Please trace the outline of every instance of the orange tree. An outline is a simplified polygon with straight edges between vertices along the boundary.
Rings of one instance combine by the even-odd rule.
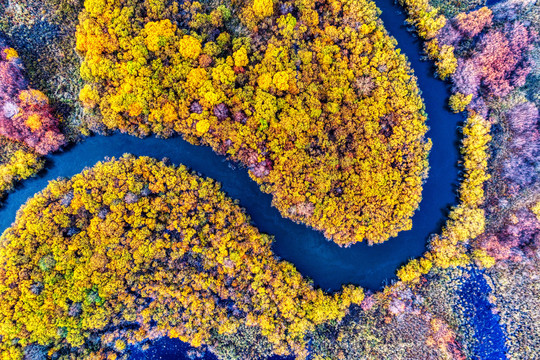
[[[273,203],[284,216],[316,228],[342,246],[365,240],[371,243],[382,242],[411,226],[411,217],[421,198],[422,181],[427,171],[427,154],[431,143],[425,139],[425,113],[416,83],[405,58],[395,47],[395,40],[389,37],[378,18],[379,11],[372,2],[365,0],[341,0],[318,2],[313,0],[279,1],[218,1],[212,6],[194,1],[86,0],[77,31],[77,47],[84,57],[80,72],[86,83],[79,96],[86,108],[101,113],[103,124],[108,128],[143,136],[151,133],[164,136],[180,133],[191,142],[209,145],[215,150],[245,164],[263,191],[273,194]]]
[[[193,175],[183,166],[176,168],[148,158],[125,157],[120,160],[102,163],[68,180],[56,180],[34,197],[19,211],[15,223],[2,235],[0,249],[2,264],[0,268],[0,354],[2,359],[21,359],[31,346],[45,346],[51,354],[66,354],[66,349],[79,359],[122,352],[126,346],[161,336],[177,337],[196,346],[211,342],[211,334],[233,334],[240,324],[257,327],[273,346],[273,352],[280,354],[295,353],[300,356],[306,353],[304,335],[322,322],[343,317],[351,303],[359,304],[363,299],[362,289],[348,286],[339,294],[328,295],[316,289],[290,263],[276,260],[271,251],[272,237],[258,232],[242,209],[224,194],[216,182]]]

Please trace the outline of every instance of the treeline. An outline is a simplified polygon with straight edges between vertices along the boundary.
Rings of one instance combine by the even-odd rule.
[[[85,106],[101,113],[104,127],[143,136],[153,133],[164,137],[179,133],[192,142],[205,144],[249,167],[251,176],[260,184],[263,191],[274,194],[273,202],[283,216],[311,225],[342,246],[365,240],[371,243],[381,242],[411,227],[411,217],[421,198],[422,181],[427,172],[427,154],[431,144],[424,137],[426,130],[424,109],[416,84],[406,61],[380,23],[375,3],[364,0],[343,0],[320,3],[313,1],[265,1],[221,2],[212,6],[194,1],[85,1],[77,33],[77,49],[85,56],[80,73],[87,83],[79,95]]]
[[[429,0],[399,0],[399,4],[403,6],[407,12],[408,16],[407,22],[415,27],[418,34],[424,42],[423,46],[425,52],[429,58],[435,62],[437,75],[442,79],[446,79],[456,71],[457,65],[457,60],[454,53],[454,47],[450,44],[442,43],[437,37],[447,22],[447,18],[439,12],[439,8],[432,6]]]
[[[140,344],[162,336],[178,338],[195,346],[210,344],[220,336],[233,335],[241,328],[256,328],[277,355],[293,353],[302,358],[307,354],[304,336],[317,324],[342,318],[351,304],[360,304],[364,298],[362,288],[345,287],[341,293],[328,295],[316,289],[290,263],[276,260],[271,250],[272,239],[249,224],[249,218],[234,201],[226,197],[216,182],[193,175],[183,166],[176,168],[146,157],[128,157],[99,164],[70,179],[51,182],[46,189],[32,198],[18,213],[15,223],[1,236],[0,255],[3,260],[0,270],[0,350],[2,359],[21,359],[30,353],[47,354],[55,358],[100,358],[123,353],[128,345]]]
[[[462,130],[465,136],[462,147],[464,174],[459,192],[461,203],[450,214],[448,223],[441,235],[434,236],[430,243],[430,251],[423,259],[411,261],[397,273],[402,280],[415,281],[435,264],[443,267],[466,264],[472,258],[481,266],[492,266],[496,260],[521,259],[526,254],[531,257],[538,245],[539,224],[528,209],[538,201],[538,173],[535,169],[540,155],[538,121],[538,82],[529,76],[534,69],[533,51],[538,45],[538,13],[533,4],[503,2],[493,8],[482,7],[472,11],[458,13],[449,20],[426,0],[421,2],[403,1],[408,10],[410,22],[415,23],[420,34],[426,41],[426,50],[429,56],[431,42],[452,49],[455,66],[448,76],[452,83],[453,93],[449,100],[449,106],[454,112],[468,111],[468,118]],[[429,29],[433,29],[428,37],[423,35]],[[485,224],[488,220],[491,226],[486,230]],[[492,127],[498,130],[491,134]]]

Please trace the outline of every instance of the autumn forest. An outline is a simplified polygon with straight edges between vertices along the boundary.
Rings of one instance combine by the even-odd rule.
[[[220,0],[216,1],[140,0],[14,0],[0,4],[0,197],[8,203],[23,189],[58,167],[77,168],[77,164],[59,164],[60,155],[87,143],[90,137],[123,134],[127,137],[181,139],[223,157],[230,167],[245,172],[284,220],[304,225],[342,251],[364,246],[392,246],[413,227],[430,228],[422,219],[424,188],[433,168],[445,168],[454,203],[444,205],[436,230],[421,238],[423,252],[403,260],[378,290],[346,282],[330,292],[274,251],[274,236],[267,226],[261,231],[241,202],[223,190],[218,178],[210,178],[178,162],[128,154],[104,158],[65,177],[53,178],[26,198],[0,237],[0,360],[137,359],[163,339],[184,343],[190,349],[178,359],[265,359],[276,355],[305,359],[534,359],[540,344],[540,261],[539,109],[540,105],[540,7],[534,0],[488,2],[477,0]],[[429,131],[444,121],[453,123],[457,164],[429,156],[438,139]],[[431,92],[417,76],[428,76],[437,81],[444,104],[435,111]],[[414,37],[415,49],[396,42],[395,31]],[[358,263],[354,270],[370,276],[368,265]],[[396,31],[382,14],[403,25]]]

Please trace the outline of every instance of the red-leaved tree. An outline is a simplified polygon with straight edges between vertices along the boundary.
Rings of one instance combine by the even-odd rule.
[[[464,36],[471,38],[477,35],[485,28],[491,26],[492,22],[493,15],[491,10],[487,7],[483,7],[477,10],[467,13],[459,13],[455,18],[453,22],[456,26],[460,33]]]
[[[52,114],[47,96],[37,90],[30,89],[24,77],[22,64],[15,50],[7,47],[0,41],[0,134],[12,140],[23,142],[39,153],[44,155],[56,150],[65,143],[65,136],[59,131],[58,120]]]
[[[473,52],[472,56],[468,58],[459,58],[458,67],[453,79],[455,90],[465,94],[471,94],[475,97],[480,96],[486,97],[495,96],[499,97],[508,95],[513,89],[524,85],[526,77],[531,72],[532,64],[528,57],[528,53],[536,37],[534,33],[529,31],[521,22],[506,25],[503,29],[490,29],[485,35],[481,37]]]
[[[491,10],[486,7],[481,8],[481,9],[467,13],[460,13],[454,18],[447,22],[445,26],[441,30],[438,35],[438,38],[441,43],[457,47],[462,40],[472,39],[479,34],[486,28],[489,28],[492,24],[492,20],[493,16]]]

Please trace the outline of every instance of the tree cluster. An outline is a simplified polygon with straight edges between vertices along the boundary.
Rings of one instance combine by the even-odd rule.
[[[488,110],[486,102],[493,98],[500,98],[508,95],[511,91],[524,85],[527,75],[531,72],[532,64],[529,55],[537,36],[534,30],[530,29],[518,20],[508,21],[503,24],[493,21],[493,15],[490,9],[484,7],[469,13],[460,13],[445,26],[440,32],[438,38],[441,43],[455,47],[458,55],[457,69],[452,78],[454,92],[458,92],[468,96],[472,95],[472,102],[470,108],[487,117]]]
[[[29,88],[24,76],[22,62],[13,48],[7,47],[1,39],[0,41],[0,134],[15,141],[23,142],[40,154],[44,155],[54,151],[64,144],[64,137],[58,127],[58,119],[52,115],[47,96],[37,90]]]
[[[454,54],[454,46],[440,42],[438,36],[442,28],[447,24],[447,20],[445,16],[439,13],[438,8],[431,6],[429,0],[399,0],[399,2],[406,10],[408,14],[407,22],[414,26],[419,36],[425,41],[424,45],[424,49],[429,58],[435,61],[438,76],[442,79],[446,79],[455,72],[457,65],[457,60]]]
[[[316,228],[342,246],[365,240],[371,243],[381,242],[411,227],[411,217],[420,202],[422,182],[427,172],[427,154],[431,144],[425,138],[425,116],[419,92],[404,55],[400,54],[378,19],[378,10],[372,2],[364,0],[339,0],[322,3],[312,1],[222,1],[212,6],[194,1],[116,1],[90,0],[85,2],[77,33],[77,48],[85,56],[80,73],[87,83],[79,95],[86,108],[101,112],[105,127],[143,136],[152,133],[165,137],[177,132],[192,142],[205,144],[247,166],[262,190],[274,194],[273,203],[284,216]]]
[[[304,335],[317,324],[342,318],[351,304],[360,304],[363,299],[363,289],[347,286],[340,294],[328,295],[316,289],[290,263],[276,260],[271,251],[271,237],[258,232],[242,209],[222,192],[215,181],[191,174],[184,166],[173,167],[146,157],[138,158],[130,156],[96,165],[71,179],[51,182],[46,189],[32,198],[18,213],[15,223],[2,235],[0,249],[0,351],[2,359],[22,359],[24,353],[40,346],[51,354],[73,358],[100,358],[108,353],[122,353],[127,346],[163,336],[178,338],[195,346],[211,342],[212,336],[235,333],[240,326],[257,327],[278,354],[296,353],[300,357],[306,354]]]

